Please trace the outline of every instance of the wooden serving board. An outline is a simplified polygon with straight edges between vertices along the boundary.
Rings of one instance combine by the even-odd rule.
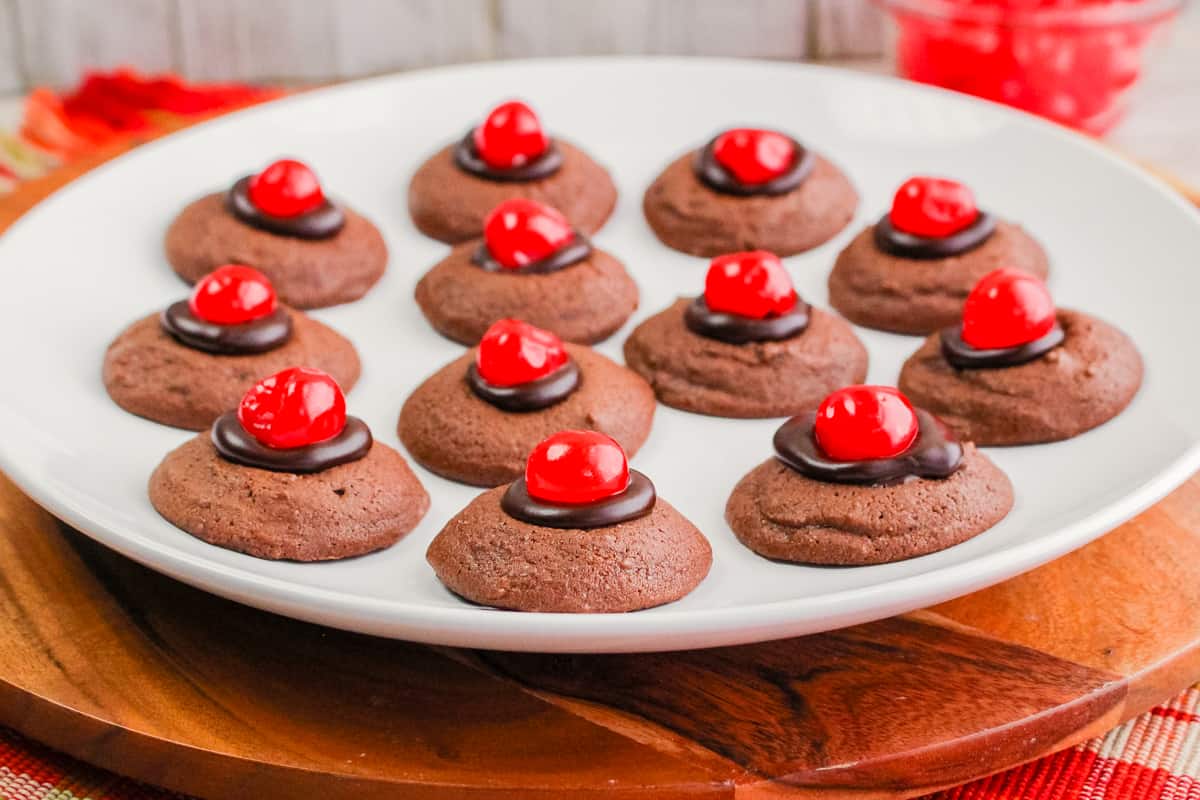
[[[1200,679],[1200,479],[1195,478],[1159,505],[1084,549],[1007,583],[931,609],[845,630],[752,646],[652,655],[558,656],[460,651],[378,639],[296,622],[221,600],[140,567],[63,526],[0,478],[0,723],[89,762],[145,781],[214,800],[445,798],[890,798],[917,794],[1019,764],[1105,731]]]
[[[134,564],[64,526],[0,477],[0,723],[86,761],[167,788],[219,800],[521,798],[899,798],[957,784],[1043,755],[1096,735],[1166,699],[1200,678],[1200,477],[1195,477],[1160,504],[1084,549],[1001,585],[927,610],[829,633],[749,646],[656,655],[557,656],[464,651],[376,639],[281,618],[205,594]],[[0,227],[67,178],[96,163],[97,157],[0,202]]]

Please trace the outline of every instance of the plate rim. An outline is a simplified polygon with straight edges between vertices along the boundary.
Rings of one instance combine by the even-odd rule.
[[[371,634],[431,643],[496,649],[486,642],[504,640],[502,649],[547,652],[648,652],[680,649],[679,638],[719,640],[699,647],[730,645],[807,634],[882,618],[867,602],[880,593],[895,593],[921,583],[938,588],[918,593],[900,614],[993,585],[1035,568],[1099,538],[1168,495],[1200,468],[1200,439],[1151,477],[1100,512],[1094,511],[1049,535],[962,562],[875,584],[813,596],[718,608],[679,610],[668,606],[655,609],[653,614],[567,614],[543,612],[515,612],[469,606],[440,606],[351,594],[330,588],[303,585],[191,554],[137,533],[97,523],[73,502],[41,484],[8,447],[6,437],[0,436],[0,469],[39,506],[85,535],[137,562],[207,592],[296,618]],[[809,73],[836,74],[838,79],[892,86],[947,101],[988,107],[1010,123],[1038,128],[1043,133],[1082,148],[1147,185],[1190,216],[1197,210],[1165,181],[1092,138],[1005,105],[887,75],[859,72],[831,65],[714,57],[618,55],[521,59],[454,64],[369,77],[310,90],[203,120],[122,153],[58,187],[20,215],[0,236],[0,242],[44,212],[48,201],[159,147],[299,103],[319,102],[322,97],[438,75],[504,69],[622,65],[728,67],[793,73],[789,78]],[[331,613],[343,619],[349,611],[360,616],[369,610],[370,617],[349,625],[329,622]],[[465,632],[476,626],[482,609],[495,624],[484,634]],[[812,612],[827,608],[836,625],[812,624]],[[981,563],[992,565],[983,580],[971,569]],[[798,607],[811,611],[802,621],[790,620]],[[321,614],[306,613],[313,600],[319,601]],[[573,635],[561,644],[550,640],[568,633]],[[579,625],[583,617],[586,633],[568,630]],[[775,631],[767,635],[753,633],[764,626]]]

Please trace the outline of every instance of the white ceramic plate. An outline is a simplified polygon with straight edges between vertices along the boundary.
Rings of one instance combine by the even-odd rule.
[[[1192,344],[1200,339],[1199,217],[1169,191],[1089,141],[1000,107],[891,80],[813,67],[730,61],[622,59],[525,62],[446,69],[372,80],[308,94],[230,116],[139,149],[67,186],[24,217],[0,241],[5,280],[0,296],[4,375],[0,390],[0,465],[31,496],[69,523],[123,554],[202,589],[283,614],[367,633],[453,645],[548,651],[660,650],[730,644],[819,631],[903,612],[997,582],[1081,546],[1153,502],[1185,479],[1200,464],[1200,386]],[[161,520],[146,499],[146,479],[163,454],[192,435],[127,415],[106,398],[99,369],[106,344],[131,320],[186,294],[162,256],[162,234],[182,204],[286,153],[313,163],[331,194],[350,203],[380,224],[392,252],[387,276],[362,302],[315,313],[356,341],[366,368],[349,406],[370,423],[378,439],[399,448],[394,426],[402,401],[421,379],[462,351],[430,330],[411,298],[414,281],[447,250],[414,230],[404,206],[408,177],[426,155],[457,136],[491,104],[516,94],[533,102],[550,130],[578,142],[611,169],[621,192],[619,208],[596,242],[623,259],[641,287],[643,303],[633,322],[599,349],[617,358],[631,324],[701,287],[706,261],[670,251],[655,240],[640,214],[641,193],[667,160],[731,123],[761,124],[789,131],[841,164],[862,193],[859,217],[833,242],[786,262],[803,296],[824,306],[825,280],[838,249],[885,208],[897,183],[917,171],[957,176],[973,187],[985,207],[1027,225],[1052,254],[1051,287],[1060,303],[1096,313],[1126,329],[1146,355],[1146,384],[1129,409],[1113,422],[1066,443],[989,452],[1015,483],[1017,502],[1007,520],[979,537],[941,553],[880,567],[820,568],[772,563],[739,546],[723,519],[724,501],[739,476],[770,455],[776,420],[733,422],[659,408],[652,435],[633,463],[711,539],[715,557],[712,573],[690,597],[666,607],[625,615],[523,614],[470,606],[444,590],[423,558],[430,539],[477,491],[419,471],[434,500],[422,525],[391,550],[328,564],[273,563],[209,546]],[[871,353],[870,381],[890,384],[919,339],[859,330]]]

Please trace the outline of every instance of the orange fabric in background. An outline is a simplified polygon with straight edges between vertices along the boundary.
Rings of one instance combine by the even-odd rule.
[[[37,88],[27,96],[19,129],[15,133],[0,134],[0,192],[10,191],[21,181],[36,177],[64,163],[124,140],[136,140],[182,119],[192,119],[224,112],[278,97],[283,91],[242,84],[210,84],[190,83],[173,74],[143,75],[130,68],[121,68],[107,72],[95,71],[86,73],[77,87],[61,93],[47,88]]]

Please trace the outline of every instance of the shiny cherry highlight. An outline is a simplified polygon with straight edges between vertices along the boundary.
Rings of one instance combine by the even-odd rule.
[[[629,472],[627,458],[621,446],[610,437],[595,431],[566,430],[552,435],[537,446],[528,458],[525,475],[526,487],[530,496],[545,502],[567,504],[580,504],[592,502],[618,494],[629,486]]]
[[[914,235],[930,238],[942,238],[958,232],[970,226],[978,217],[979,213],[972,191],[965,185],[954,180],[923,176],[918,176],[905,181],[896,192],[890,213],[890,221],[895,228]]]
[[[726,254],[712,259],[705,281],[705,302],[710,310],[732,314],[753,319],[762,319],[787,313],[796,306],[797,296],[790,278],[779,257],[767,251],[760,250]]]
[[[265,317],[273,313],[277,307],[277,296],[272,284],[265,275],[249,266],[229,264],[218,268],[198,281],[189,298],[189,308],[194,316],[205,321],[223,325],[241,324]]]
[[[1048,334],[1056,324],[1056,307],[1046,285],[1036,277],[1012,268],[1001,268],[988,273],[975,285],[964,303],[961,334],[963,341],[975,349],[994,349],[1014,347],[1034,341]]]
[[[528,105],[519,101],[510,101],[497,106],[473,132],[473,141],[477,153],[484,162],[495,169],[510,169],[522,166],[536,160],[545,153],[549,145],[548,139],[537,116]]]
[[[549,375],[566,364],[569,357],[562,340],[553,333],[517,319],[504,319],[492,324],[482,337],[476,353],[476,366],[480,376],[489,384],[502,387],[521,385]]]
[[[728,130],[714,140],[712,154],[715,161],[743,184],[754,185],[766,183],[786,173],[793,165],[797,157],[796,148],[791,139],[775,131],[743,128]]]
[[[341,433],[346,423],[345,399],[341,388],[331,376],[319,370],[294,366],[260,381],[245,394],[237,410],[238,419],[244,429],[263,445],[280,449],[297,448],[327,440]]]
[[[547,258],[566,245],[573,239],[574,233],[568,221],[558,210],[534,201],[522,198],[513,198],[500,203],[486,217],[484,223],[484,240],[489,252],[498,263],[507,268],[516,269],[531,263]]]
[[[274,162],[250,179],[248,187],[248,198],[263,213],[278,217],[294,217],[313,210],[326,201],[318,177],[305,163],[291,159],[283,159]]]
[[[919,434],[919,424],[915,411],[905,396],[892,387],[868,385],[855,385],[838,390],[828,395],[818,408],[814,428],[814,436],[819,447],[828,457],[836,461],[859,461],[897,457],[911,447]]]

